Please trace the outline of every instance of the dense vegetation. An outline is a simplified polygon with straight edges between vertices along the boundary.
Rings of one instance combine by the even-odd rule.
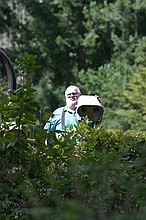
[[[0,46],[8,55],[12,61],[26,52],[37,56],[37,63],[42,67],[36,71],[26,72],[26,82],[31,82],[36,90],[35,94],[37,101],[38,112],[46,116],[57,107],[64,104],[64,89],[70,84],[75,84],[81,87],[84,94],[96,94],[100,95],[102,102],[105,107],[105,113],[103,122],[104,128],[124,130],[130,129],[145,130],[146,115],[145,112],[146,107],[145,102],[146,86],[145,82],[146,74],[146,27],[145,23],[146,17],[146,4],[145,0],[86,0],[50,0],[6,0],[8,1],[1,0],[0,5],[0,33],[1,39]],[[20,73],[17,72],[18,78]]]
[[[146,196],[145,188],[146,184],[146,174],[145,170],[146,164],[146,132],[141,132],[129,131],[123,132],[119,130],[106,130],[102,127],[96,126],[92,128],[83,123],[79,124],[75,133],[71,127],[69,132],[64,131],[61,137],[56,138],[54,133],[47,134],[36,121],[32,95],[34,91],[27,83],[14,94],[11,94],[11,100],[5,91],[7,87],[3,85],[0,93],[1,97],[0,108],[1,119],[0,142],[0,166],[1,170],[0,175],[0,211],[1,215],[0,219],[4,220],[19,219],[23,220],[28,219],[39,219],[66,220],[71,219],[75,220],[79,219],[104,220],[102,219],[117,220],[134,219],[145,220]]]
[[[17,89],[8,93],[6,83],[0,85],[0,219],[5,220],[18,219],[22,220],[29,219],[76,220],[80,219],[119,220],[145,220],[146,210],[146,195],[145,191],[146,181],[146,134],[145,130],[146,116],[146,105],[145,101],[146,87],[146,28],[145,24],[146,14],[146,4],[144,0],[62,0],[0,0],[0,34],[1,38],[0,47],[9,56],[16,71],[17,83]],[[44,123],[55,108],[64,104],[64,89],[70,84],[76,84],[81,88],[84,94],[99,94],[105,109],[102,125],[92,128],[83,123],[79,124],[75,133],[71,127],[69,132],[65,131],[60,138],[56,138],[54,133],[47,134],[43,129]],[[5,74],[1,66],[0,69],[1,82],[5,80]]]

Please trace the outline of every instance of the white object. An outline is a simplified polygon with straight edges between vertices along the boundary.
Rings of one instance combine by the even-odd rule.
[[[89,120],[92,121],[98,122],[100,123],[102,119],[103,111],[104,113],[104,108],[102,104],[100,103],[99,98],[98,96],[82,95],[78,98],[77,110],[78,114],[82,117],[88,116]]]

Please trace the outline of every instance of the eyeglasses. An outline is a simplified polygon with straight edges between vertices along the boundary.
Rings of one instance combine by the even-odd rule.
[[[73,95],[74,96],[78,94],[77,92],[73,92],[66,95],[69,96]]]

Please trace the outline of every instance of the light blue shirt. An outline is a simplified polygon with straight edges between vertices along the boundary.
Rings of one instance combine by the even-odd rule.
[[[76,125],[81,121],[81,118],[76,111],[73,111],[66,106],[65,107],[61,107],[57,109],[53,112],[53,116],[49,118],[49,119],[46,123],[44,127],[44,129],[46,129],[49,133],[49,131],[53,131],[57,130],[61,131],[63,130],[63,126],[68,127]],[[64,124],[63,122],[64,120]]]

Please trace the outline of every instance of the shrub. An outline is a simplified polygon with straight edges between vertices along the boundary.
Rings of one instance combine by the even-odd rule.
[[[6,92],[6,84],[1,85],[0,96],[1,94],[0,110],[1,119],[0,130],[0,165],[1,169],[0,176],[0,203],[1,219],[86,219],[136,219],[144,219],[146,212],[146,195],[145,191],[146,171],[146,132],[129,131],[123,132],[119,130],[106,130],[101,126],[88,127],[85,123],[80,123],[76,128],[76,133],[71,127],[69,132],[65,131],[58,139],[54,133],[47,133],[38,123],[35,117],[35,113],[33,95],[34,90],[27,84],[23,86],[8,96]],[[49,140],[46,144],[46,138]]]

